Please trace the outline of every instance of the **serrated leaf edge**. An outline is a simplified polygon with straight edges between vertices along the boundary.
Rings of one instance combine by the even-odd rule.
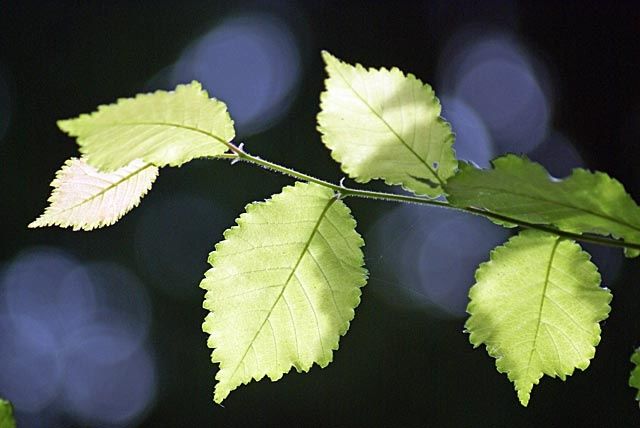
[[[259,381],[266,376],[274,383],[295,368],[298,373],[307,372],[316,364],[321,368],[326,368],[333,360],[333,352],[339,350],[339,338],[346,334],[355,316],[355,310],[361,302],[361,288],[366,285],[368,277],[368,270],[362,264],[361,268],[363,275],[361,281],[357,286],[358,293],[353,296],[354,300],[353,305],[339,330],[336,342],[329,347],[330,355],[325,361],[315,361],[307,366],[298,366],[292,363],[287,370],[274,376],[266,373],[259,377],[253,377],[243,382],[238,386],[249,384],[252,380]],[[226,241],[234,237],[240,230],[248,214],[269,204],[272,200],[285,197],[297,187],[307,185],[312,183],[297,182],[292,186],[285,186],[281,192],[266,200],[253,202],[246,205],[244,211],[236,220],[236,224],[223,232],[224,239],[215,244],[213,251],[209,253],[208,261],[211,266],[215,266],[215,260],[216,252],[224,246]],[[357,222],[346,205],[333,205],[339,198],[333,194],[318,220],[296,264],[296,269],[299,264],[326,214],[331,207],[339,207],[344,210],[358,240],[357,244],[360,249],[365,245],[364,238],[356,231]],[[226,367],[222,361],[216,355],[217,345],[210,335],[206,345],[213,350],[211,357],[211,362],[219,364],[219,369],[214,378],[220,383],[220,374]],[[222,397],[217,394],[218,383],[214,395],[214,401],[219,404],[237,387],[233,388]],[[200,288],[209,291],[203,283],[208,278],[205,272],[205,278],[200,283]],[[202,326],[203,331],[208,334],[212,333],[205,327],[206,319]],[[282,296],[286,288],[286,284],[280,294]],[[213,312],[208,312],[207,317],[211,316]],[[291,276],[296,272],[294,267]],[[209,310],[204,304],[204,309]],[[279,297],[274,304],[278,303]]]
[[[599,323],[606,319],[611,311],[611,307],[607,303],[607,311],[601,314],[601,318],[595,322],[595,337],[589,349],[589,353],[580,361],[566,374],[554,373],[546,373],[542,371],[536,372],[537,379],[532,382],[531,388],[527,391],[516,389],[521,404],[526,407],[529,401],[533,386],[538,385],[544,375],[554,378],[559,377],[564,381],[567,376],[572,376],[576,368],[582,371],[586,370],[590,364],[591,359],[595,358],[596,346],[601,342],[601,328]],[[465,324],[464,332],[469,334],[469,340],[474,349],[484,344],[488,354],[495,359],[496,369],[501,373],[507,374],[508,379],[515,385],[516,381],[509,370],[503,368],[500,363],[503,357],[499,346],[493,346],[477,340],[477,333],[468,329],[469,318]],[[491,250],[489,260],[480,264],[474,275],[476,284],[482,280],[485,272],[493,266],[495,256],[506,249],[508,250],[513,239],[520,235],[515,235],[503,244],[498,246]],[[596,267],[591,261],[591,255],[582,249],[575,241],[547,234],[547,236],[556,240],[557,246],[562,241],[568,242],[579,249],[579,253],[585,262],[592,264],[595,268],[595,272],[600,279],[600,275]],[[476,305],[473,298],[475,283],[469,292],[469,302],[466,312],[472,317]],[[599,287],[604,290],[610,291],[607,287]],[[542,233],[535,231],[528,231],[532,233]],[[612,300],[610,293],[608,303]]]
[[[455,141],[455,136],[450,123],[441,116],[441,104],[432,87],[411,73],[405,73],[397,67],[386,68],[385,66],[377,68],[371,67],[365,67],[359,63],[352,65],[338,58],[324,49],[321,53],[325,63],[325,70],[328,76],[325,81],[332,77],[329,71],[330,66],[329,61],[335,61],[341,65],[356,68],[354,69],[370,73],[375,73],[380,72],[394,74],[398,74],[404,78],[417,82],[433,97],[439,111],[435,121],[449,129],[449,134],[443,144],[443,149],[450,149],[455,160],[455,150],[453,146]],[[356,182],[365,184],[373,180],[379,179],[383,180],[385,184],[392,186],[399,185],[405,190],[413,193],[417,193],[413,189],[409,188],[402,180],[397,181],[377,175],[371,174],[371,177],[359,177],[347,164],[343,163],[342,154],[326,141],[322,138],[323,144],[329,149],[330,155],[340,166],[341,170]],[[398,137],[402,142],[427,168],[430,173],[438,182],[438,188],[442,191],[438,194],[434,195],[423,195],[430,197],[437,197],[445,192],[444,185],[449,177],[443,178],[411,148]],[[320,95],[320,112],[324,110],[328,93],[325,82],[325,88]],[[324,137],[324,127],[319,124],[315,127]],[[372,111],[377,116],[378,114],[367,103],[363,101]],[[351,86],[345,78],[341,77],[344,82],[349,86]],[[395,134],[395,131],[387,125],[391,132]],[[352,90],[355,95],[361,97],[358,93]],[[416,178],[410,177],[415,180]]]
[[[74,231],[82,230],[89,231],[98,228],[113,225],[127,213],[137,206],[138,206],[142,198],[148,193],[159,174],[159,169],[150,163],[143,164],[141,167],[112,184],[103,189],[98,193],[83,201],[61,211],[55,210],[55,205],[62,196],[60,193],[66,175],[76,162],[84,162],[83,158],[72,157],[66,161],[60,169],[56,172],[55,176],[50,185],[53,189],[51,194],[47,200],[49,204],[41,215],[26,227],[33,228],[52,226],[58,226],[63,228],[72,227]],[[86,223],[78,224],[57,218],[61,212],[65,212],[78,207],[89,202],[114,189],[121,184],[131,179],[136,175],[141,173],[149,168],[154,168],[155,172],[138,197],[131,201],[113,219],[102,219],[96,223]],[[85,163],[87,167],[92,169],[99,174],[113,174],[115,171],[108,173],[101,172],[87,163]],[[121,169],[127,168],[130,164]]]

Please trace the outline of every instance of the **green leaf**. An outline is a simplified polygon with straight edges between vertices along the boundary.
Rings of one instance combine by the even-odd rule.
[[[194,158],[220,155],[228,149],[225,143],[231,141],[235,134],[232,121],[229,116],[225,104],[215,99],[210,99],[199,83],[195,81],[188,85],[178,85],[174,92],[158,91],[154,93],[137,95],[135,98],[121,99],[115,104],[100,106],[96,112],[82,115],[74,119],[58,121],[59,127],[70,135],[76,137],[80,148],[88,163],[102,171],[111,171],[125,166],[136,159],[159,166],[178,166]]]
[[[134,207],[138,205],[139,201],[151,187],[158,174],[158,168],[139,159],[115,171],[107,173],[98,171],[82,159],[72,158],[67,160],[52,182],[53,191],[49,199],[50,204],[42,215],[27,227],[33,228],[56,225],[63,227],[71,227],[75,230],[89,230],[113,224]]]
[[[396,68],[388,69],[366,69],[359,64],[352,66],[339,60],[327,52],[322,52],[327,71],[326,90],[321,96],[321,111],[318,116],[318,127],[324,143],[332,152],[332,157],[341,164],[343,171],[358,182],[365,183],[372,179],[381,178],[388,184],[400,184],[407,189],[416,193],[432,196],[443,194],[442,186],[447,179],[454,174],[457,164],[452,146],[454,139],[449,124],[439,117],[441,110],[439,102],[430,86],[423,83],[412,74],[405,74]]]
[[[515,219],[538,224],[551,224],[561,229],[578,233],[587,232],[613,236],[634,243],[640,243],[640,209],[618,181],[601,172],[592,172],[582,169],[574,169],[571,175],[563,180],[552,179],[542,166],[527,159],[513,155],[508,155],[496,159],[492,162],[493,169],[486,170],[478,169],[468,164],[461,163],[459,173],[447,182],[446,187],[449,203],[462,207],[472,206],[509,216]],[[636,251],[626,252],[627,256],[637,256]]]
[[[237,225],[224,232],[225,240],[217,244],[209,258],[210,268],[200,286],[206,291],[204,306],[209,311],[202,328],[209,335],[208,346],[214,348],[211,361],[220,363],[214,400],[219,403],[239,385],[268,376],[274,382],[294,367],[299,371],[308,371],[314,362],[324,368],[332,359],[332,351],[338,348],[339,337],[345,334],[354,315],[354,308],[359,304],[362,286],[366,284],[366,271],[363,266],[362,239],[355,229],[356,224],[347,207],[327,188],[314,184],[295,183],[265,202],[250,204],[237,220]]]
[[[11,404],[8,400],[0,399],[0,428],[15,428],[16,425],[13,413],[13,409]]]
[[[495,358],[498,371],[505,373],[514,384],[522,406],[528,404],[532,388],[544,374],[564,380],[575,368],[586,369],[595,354],[595,347],[600,341],[600,322],[609,315],[611,295],[608,290],[600,287],[600,276],[589,255],[574,242],[538,231],[526,230],[492,251],[490,261],[480,265],[476,273],[476,283],[470,290],[470,302],[466,311],[471,315],[465,326],[474,347],[485,344],[489,354]]]
[[[636,394],[636,400],[640,401],[640,347],[634,351],[631,358],[631,362],[635,365],[631,372],[629,380],[629,386],[634,388],[638,390]]]

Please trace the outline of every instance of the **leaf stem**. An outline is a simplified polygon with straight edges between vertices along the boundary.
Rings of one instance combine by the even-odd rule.
[[[215,156],[216,159],[224,159],[239,160],[261,166],[265,168],[303,181],[315,183],[331,189],[343,197],[355,197],[397,202],[413,203],[417,204],[435,206],[442,208],[451,209],[485,217],[495,220],[513,224],[523,228],[539,230],[562,237],[578,241],[591,243],[604,246],[619,248],[626,248],[640,250],[640,243],[633,243],[604,236],[586,233],[582,234],[566,231],[550,226],[528,222],[475,207],[460,207],[454,206],[444,201],[423,197],[365,190],[352,188],[332,183],[266,160],[248,153],[232,143],[226,143],[232,153],[227,153]]]

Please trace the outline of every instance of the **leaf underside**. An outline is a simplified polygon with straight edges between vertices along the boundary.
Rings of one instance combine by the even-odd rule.
[[[465,325],[470,335],[470,341],[475,347],[485,344],[489,354],[495,358],[498,371],[505,373],[514,384],[522,406],[528,404],[532,388],[544,374],[564,380],[575,368],[586,369],[600,339],[600,322],[609,315],[611,295],[608,290],[600,287],[600,275],[587,254],[575,242],[537,231],[526,230],[492,251],[490,261],[480,265],[476,273],[476,283],[470,290],[470,302],[467,309],[470,316]]]
[[[339,60],[327,52],[322,52],[327,71],[326,90],[321,96],[321,111],[318,115],[318,129],[321,133],[324,144],[331,150],[333,158],[340,163],[344,172],[359,182],[366,183],[372,179],[381,178],[388,184],[394,185],[398,184],[415,193],[433,196],[443,194],[442,185],[456,171],[457,163],[452,146],[454,138],[449,124],[439,117],[441,107],[432,89],[411,74],[406,75],[396,68],[388,69],[366,69],[359,64],[352,66]]]
[[[640,347],[634,351],[631,358],[631,362],[635,365],[631,372],[629,380],[629,385],[637,390],[636,395],[636,400],[640,401]]]
[[[237,386],[266,376],[275,381],[294,367],[299,371],[308,371],[314,362],[323,367],[332,361],[332,353],[338,346],[339,337],[345,334],[354,315],[354,308],[359,304],[362,286],[366,284],[366,271],[363,266],[362,239],[355,229],[356,224],[347,207],[327,188],[314,184],[295,183],[265,202],[250,204],[237,220],[237,225],[224,232],[225,240],[217,244],[208,261],[212,267],[206,274],[200,286],[206,291],[204,306],[209,311],[202,328],[209,335],[208,346],[213,348],[212,361],[220,363],[215,390],[214,400],[219,403]]]
[[[120,99],[114,104],[100,106],[96,112],[81,115],[77,118],[58,121],[59,128],[77,139],[80,149],[89,164],[103,171],[112,171],[127,165],[135,159],[139,159],[157,166],[178,166],[194,158],[220,155],[228,149],[225,143],[231,141],[235,135],[232,121],[227,111],[225,104],[215,99],[211,99],[199,83],[195,81],[187,85],[178,85],[174,91],[158,91],[154,93],[138,95],[134,98]]]
[[[446,187],[449,203],[461,207],[473,206],[509,216],[515,219],[537,224],[550,224],[564,230],[579,233],[593,233],[612,236],[633,243],[640,243],[640,209],[618,181],[601,172],[592,172],[582,169],[575,169],[568,178],[561,180],[553,179],[542,166],[527,159],[513,155],[507,155],[493,160],[493,169],[486,170],[478,169],[468,164],[460,163],[460,173],[448,180]],[[637,250],[625,250],[626,256],[638,256]]]
[[[57,225],[61,227],[71,227],[75,230],[89,230],[113,224],[134,207],[138,205],[139,201],[150,189],[158,174],[158,168],[139,159],[115,171],[107,173],[98,171],[83,159],[72,158],[67,160],[52,182],[53,191],[49,199],[50,204],[42,215],[27,227],[31,228]]]

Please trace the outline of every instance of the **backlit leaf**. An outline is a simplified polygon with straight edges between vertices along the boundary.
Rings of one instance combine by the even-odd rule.
[[[636,395],[636,400],[640,401],[640,347],[634,351],[631,358],[631,362],[635,365],[631,372],[629,380],[629,385],[637,390]]]
[[[609,315],[611,295],[608,290],[600,287],[600,275],[587,254],[575,242],[537,231],[526,230],[492,251],[490,261],[480,265],[476,273],[476,283],[470,290],[470,302],[466,311],[471,315],[465,326],[470,335],[470,341],[475,347],[485,344],[489,354],[495,358],[498,371],[505,373],[514,384],[521,404],[528,405],[531,389],[544,374],[563,379],[577,368],[585,370],[595,354],[595,347],[600,341],[600,322]]]
[[[321,111],[318,116],[318,127],[324,143],[332,152],[333,158],[340,163],[344,172],[359,182],[366,183],[372,179],[381,178],[388,184],[399,184],[416,193],[432,196],[443,194],[442,185],[455,171],[457,164],[452,146],[454,139],[450,126],[440,117],[441,107],[432,89],[411,74],[406,75],[396,68],[366,69],[359,64],[352,66],[339,60],[327,52],[322,52],[327,71],[326,90],[321,97]]]
[[[157,166],[178,166],[194,158],[219,155],[227,150],[225,143],[231,141],[235,135],[233,125],[224,103],[215,99],[210,99],[207,93],[197,81],[187,85],[178,85],[174,92],[159,91],[148,94],[141,94],[133,98],[121,99],[115,104],[100,106],[96,112],[81,115],[74,119],[58,121],[59,127],[70,135],[76,137],[82,153],[88,163],[102,171],[112,171],[130,164],[134,160],[139,159]]]
[[[360,288],[366,283],[366,271],[363,267],[362,239],[355,229],[356,224],[347,207],[328,188],[313,184],[298,183],[287,187],[267,201],[248,205],[245,213],[237,219],[237,225],[224,232],[225,240],[217,244],[209,258],[210,268],[200,286],[206,291],[204,306],[209,312],[202,329],[210,335],[208,345],[213,348],[212,361],[220,363],[214,399],[218,404],[239,385],[268,376],[272,380],[278,380],[293,367],[300,371],[308,371],[314,362],[323,368],[332,361],[333,350],[338,348],[339,337],[346,333],[360,299]]]
[[[138,205],[139,201],[151,187],[158,174],[158,168],[141,160],[134,160],[130,164],[115,171],[107,173],[98,171],[82,159],[72,158],[67,160],[52,182],[53,191],[49,199],[50,204],[42,215],[27,227],[31,228],[57,225],[63,227],[71,227],[75,230],[89,230],[113,224],[134,207]]]
[[[640,209],[618,181],[601,172],[592,172],[582,169],[575,169],[568,178],[561,180],[551,178],[543,166],[512,154],[495,159],[492,163],[493,169],[485,170],[461,163],[459,173],[447,182],[446,187],[449,203],[462,207],[472,206],[509,216],[515,219],[538,224],[552,224],[561,229],[578,233],[587,232],[613,236],[634,243],[640,243]],[[627,256],[637,256],[638,251],[626,251]]]
[[[13,409],[10,402],[4,399],[0,399],[0,428],[16,428],[16,425],[13,413]]]

